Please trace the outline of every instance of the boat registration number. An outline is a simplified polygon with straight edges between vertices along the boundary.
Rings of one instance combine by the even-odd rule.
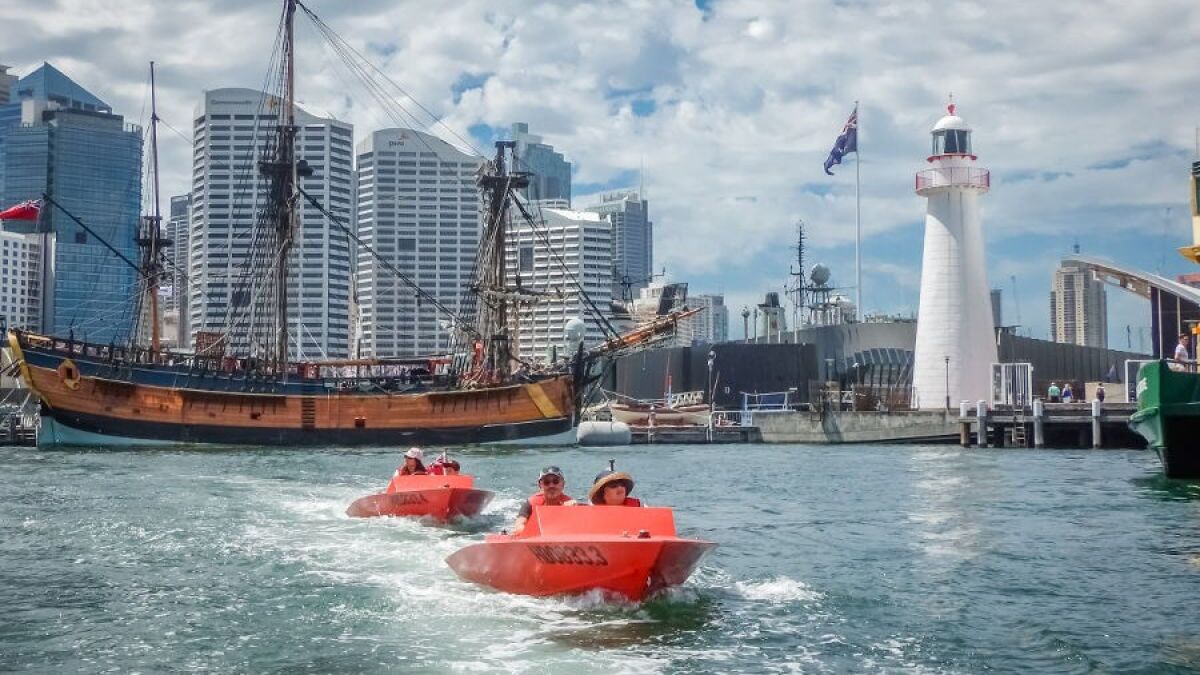
[[[394,493],[390,495],[390,500],[396,504],[405,505],[420,504],[425,503],[428,501],[423,494],[417,493]]]
[[[554,564],[605,566],[609,564],[597,546],[591,546],[534,545],[530,547],[534,556],[543,563]]]

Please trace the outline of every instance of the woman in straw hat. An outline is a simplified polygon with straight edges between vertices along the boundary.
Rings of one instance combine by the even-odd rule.
[[[427,473],[426,469],[422,462],[423,458],[423,453],[421,449],[417,447],[411,447],[404,455],[405,459],[404,463],[396,472],[396,476],[407,475],[423,475]]]
[[[634,481],[627,473],[616,471],[610,462],[610,469],[597,475],[589,492],[589,501],[594,505],[623,506],[643,506],[639,500],[628,496],[634,488]]]

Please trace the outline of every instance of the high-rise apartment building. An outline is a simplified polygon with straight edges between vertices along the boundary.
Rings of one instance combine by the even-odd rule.
[[[1055,274],[1053,289],[1050,295],[1051,335],[1053,341],[1058,342],[1107,348],[1107,316],[1106,293],[1102,283],[1081,263],[1063,261]]]
[[[472,280],[481,227],[476,175],[484,159],[461,151],[435,136],[408,129],[387,129],[372,133],[357,145],[357,233],[387,264],[362,247],[357,252],[357,293],[362,329],[362,356],[401,357],[435,354],[449,348],[449,320],[433,303],[424,301],[388,267],[393,266],[455,314],[464,310],[465,293]]]
[[[516,144],[516,152],[520,162],[518,169],[533,173],[529,188],[523,192],[530,200],[565,200],[568,206],[571,204],[571,163],[565,160],[563,154],[555,151],[553,146],[543,143],[541,136],[529,133],[528,123],[513,123],[512,128],[512,139]]]
[[[714,344],[728,341],[728,309],[724,303],[723,294],[697,294],[688,296],[687,306],[691,308],[703,308],[703,310],[689,319],[692,325],[692,334],[693,344],[702,343]]]
[[[522,219],[515,219],[506,245],[506,258],[510,277],[522,287],[541,295],[538,302],[520,307],[514,332],[517,352],[522,359],[547,360],[552,356],[563,357],[564,325],[572,318],[584,319],[587,326],[585,345],[592,346],[605,340],[605,334],[588,311],[588,305],[572,281],[577,280],[597,308],[607,308],[611,305],[612,242],[610,225],[595,213],[535,205],[529,208],[537,224],[536,229]]]
[[[270,272],[261,258],[251,263],[255,227],[268,197],[268,181],[258,173],[257,163],[274,137],[280,103],[278,97],[250,89],[227,88],[206,91],[193,116],[193,175],[190,236],[187,248],[189,271],[189,342],[194,342],[198,331],[239,335],[229,330],[235,316],[244,328],[250,306],[262,289],[254,281],[263,281]],[[350,356],[351,242],[343,230],[302,199],[299,206],[299,225],[292,248],[288,283],[290,354],[291,359],[344,358]],[[298,155],[314,172],[301,180],[301,187],[346,226],[353,229],[353,125],[330,118],[320,118],[297,107],[294,114],[299,131],[296,143]],[[255,346],[235,342],[233,347],[255,353]]]
[[[37,234],[22,234],[0,231],[0,282],[0,323],[12,327],[39,330],[41,325],[40,306],[41,295],[40,290],[42,237]]]
[[[172,345],[179,348],[188,346],[188,243],[190,223],[190,194],[171,196],[168,218],[164,224],[163,235],[173,243],[165,252],[171,263],[166,265],[165,274],[168,280],[163,283],[161,290],[162,300],[160,306],[163,324],[162,336]]]
[[[613,232],[614,251],[613,296],[628,302],[637,297],[640,290],[646,288],[651,280],[653,260],[653,226],[648,213],[648,204],[639,190],[627,189],[596,194],[581,198],[580,209],[597,213],[610,224]]]
[[[109,250],[110,245],[129,259],[137,259],[135,239],[140,216],[142,149],[141,128],[112,113],[111,107],[47,63],[18,81],[7,105],[0,105],[0,203],[9,205],[48,194],[59,206],[46,204],[37,223],[6,222],[9,231],[36,232],[40,236],[41,268],[39,275],[41,330],[95,342],[123,342],[130,336],[137,289],[136,271]],[[75,218],[88,226],[93,234],[78,225]]]
[[[19,79],[16,75],[8,73],[9,66],[0,64],[0,105],[9,104],[12,97],[12,93]]]

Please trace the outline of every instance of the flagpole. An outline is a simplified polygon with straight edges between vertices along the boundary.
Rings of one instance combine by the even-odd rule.
[[[855,150],[856,156],[856,189],[855,193],[856,199],[855,253],[856,265],[856,301],[858,317],[860,323],[864,315],[864,308],[862,302],[861,248],[861,210],[860,187],[860,176],[862,131],[861,117],[858,113],[859,102],[855,100],[856,124],[856,146]]]

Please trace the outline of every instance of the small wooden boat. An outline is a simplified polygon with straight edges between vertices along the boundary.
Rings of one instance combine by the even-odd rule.
[[[641,426],[649,426],[652,414],[654,426],[707,425],[710,409],[708,404],[679,405],[675,406],[633,403],[612,402],[609,406],[613,419],[630,425]]]
[[[672,509],[659,507],[591,506],[535,506],[523,532],[517,535],[495,534],[487,535],[484,542],[467,546],[448,557],[446,561],[460,578],[510,593],[537,596],[576,594],[599,590],[637,602],[666,587],[682,584],[708,552],[717,546],[714,542],[677,537]]]
[[[474,488],[474,477],[467,475],[407,475],[393,477],[385,492],[366,496],[354,501],[347,510],[347,515],[353,517],[406,516],[429,517],[442,522],[461,517],[471,517],[479,514],[495,495],[491,492]]]

